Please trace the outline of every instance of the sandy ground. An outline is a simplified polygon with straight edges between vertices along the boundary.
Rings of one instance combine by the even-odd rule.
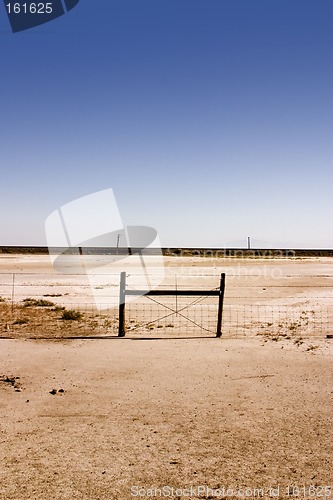
[[[6,500],[51,500],[74,499],[105,500],[153,497],[186,498],[213,498],[266,497],[296,498],[332,497],[332,429],[332,340],[326,338],[326,332],[332,330],[330,322],[322,333],[300,345],[284,337],[277,342],[268,336],[244,336],[237,338],[167,338],[137,334],[121,339],[114,337],[65,340],[30,340],[29,336],[11,339],[4,334],[0,340],[0,498]],[[170,283],[176,266],[183,286],[214,283],[221,272],[228,271],[230,288],[236,287],[228,297],[230,307],[246,299],[246,284],[253,283],[255,270],[260,274],[252,302],[272,301],[307,302],[311,306],[319,300],[329,306],[333,272],[333,264],[331,259],[311,259],[287,261],[206,261],[204,266],[201,259],[170,260],[166,262]],[[0,295],[4,296],[10,273],[31,273],[30,281],[51,279],[52,270],[43,256],[6,257],[0,256]],[[262,291],[277,279],[267,270],[280,269],[280,291],[274,285],[265,296]],[[63,290],[59,281],[56,291]]]

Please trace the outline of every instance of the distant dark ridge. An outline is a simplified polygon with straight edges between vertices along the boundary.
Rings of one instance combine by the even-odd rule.
[[[181,248],[171,247],[169,248],[162,248],[162,253],[166,256],[183,257],[185,256],[213,258],[223,258],[227,257],[236,258],[273,258],[318,257],[333,257],[333,249],[253,249],[231,248]],[[49,254],[49,247],[35,246],[0,246],[0,254]],[[128,255],[128,248],[103,248],[85,248],[83,253],[94,255]],[[67,254],[79,254],[79,248],[74,248],[68,249],[52,249],[52,254],[56,254],[64,252]],[[146,254],[154,255],[159,253],[159,249],[150,248],[143,251]],[[141,250],[137,248],[132,248],[130,253],[135,254]]]
[[[333,257],[333,249],[263,249],[221,248],[219,249],[215,248],[211,249],[207,248],[162,248],[163,255],[170,256],[197,256],[209,258],[222,258],[226,257],[239,258],[284,258],[307,257]]]
[[[0,246],[0,254],[48,254],[49,252],[48,247],[41,247],[35,246],[37,247],[16,246]]]

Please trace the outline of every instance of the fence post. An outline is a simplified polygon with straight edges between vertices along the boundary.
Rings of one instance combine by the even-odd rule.
[[[15,287],[15,273],[13,273],[12,278],[12,286],[11,303],[11,313],[13,317],[14,309],[14,303]]]
[[[221,273],[220,287],[219,294],[218,313],[217,330],[216,337],[221,337],[222,332],[221,327],[222,329],[222,321],[223,303],[224,299],[225,281],[225,273]]]
[[[120,277],[119,301],[119,320],[118,337],[124,337],[125,335],[125,312],[126,280],[126,272],[121,272]]]

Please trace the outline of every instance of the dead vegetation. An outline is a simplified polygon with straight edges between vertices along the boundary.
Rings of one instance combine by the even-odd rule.
[[[264,337],[265,339],[277,342],[283,340],[287,340],[292,342],[299,347],[304,343],[304,334],[310,322],[314,321],[315,310],[306,311],[302,310],[297,318],[287,319],[283,321],[279,321],[277,325],[272,322],[269,322],[265,324],[261,324],[262,333],[257,334]],[[318,348],[318,346],[309,346],[306,350],[313,350]]]
[[[98,312],[70,309],[57,305],[50,301],[42,299],[29,297],[18,303],[11,303],[10,301],[2,299],[0,302],[0,320],[1,338],[53,338],[108,335],[116,334],[118,325],[118,319],[114,314],[110,317],[109,313],[102,314]]]

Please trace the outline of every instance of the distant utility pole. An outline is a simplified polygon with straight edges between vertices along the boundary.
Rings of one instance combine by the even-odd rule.
[[[250,241],[250,237],[247,238],[248,243],[248,247],[246,248],[250,249],[251,247]]]
[[[118,251],[120,238],[121,234],[118,233],[117,236],[117,241],[116,246],[117,250],[117,254],[118,256]]]

